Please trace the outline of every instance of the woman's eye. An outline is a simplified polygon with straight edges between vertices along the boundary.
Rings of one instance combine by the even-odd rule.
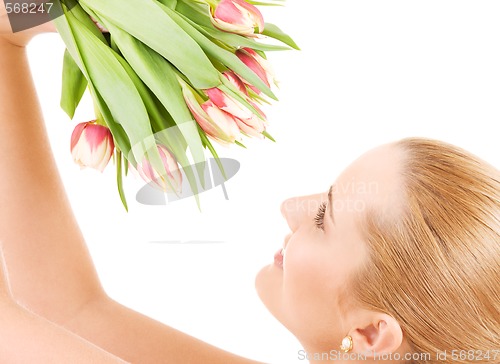
[[[317,228],[323,230],[324,230],[324,217],[327,205],[326,202],[322,202],[318,209],[318,210],[315,217],[314,218],[314,222]]]

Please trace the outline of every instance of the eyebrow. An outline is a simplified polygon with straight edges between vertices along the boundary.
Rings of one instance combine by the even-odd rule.
[[[328,205],[329,214],[333,222],[334,225],[335,223],[335,221],[333,211],[333,207],[332,200],[333,196],[332,195],[333,185],[332,185],[329,190],[328,193],[328,199],[329,207]]]

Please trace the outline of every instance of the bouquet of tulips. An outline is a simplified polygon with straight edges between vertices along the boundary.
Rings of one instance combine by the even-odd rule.
[[[130,166],[138,171],[141,177],[165,191],[179,193],[183,178],[187,178],[196,197],[197,177],[203,185],[205,148],[218,160],[217,154],[211,142],[243,145],[242,136],[273,139],[266,131],[267,118],[258,106],[276,98],[271,88],[275,81],[264,51],[298,49],[293,40],[273,24],[265,23],[256,5],[280,5],[280,0],[255,1],[235,0],[54,0],[55,13],[62,14],[53,20],[67,47],[64,58],[61,106],[72,119],[85,91],[89,90],[94,103],[96,120],[77,124],[71,139],[72,158],[83,167],[92,167],[102,171],[113,156],[116,164],[118,189],[123,205],[127,208],[121,180]]]

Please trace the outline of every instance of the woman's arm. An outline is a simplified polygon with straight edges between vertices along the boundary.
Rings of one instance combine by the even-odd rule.
[[[30,72],[25,50],[22,46],[26,39],[18,40],[16,46],[0,39],[0,174],[0,207],[0,238],[3,242],[13,295],[17,300],[38,314],[72,331],[115,355],[135,363],[235,363],[257,363],[236,356],[207,344],[131,310],[108,298],[101,286],[82,235],[73,215],[53,158]]]
[[[39,314],[57,322],[63,321],[74,315],[81,305],[103,293],[81,233],[74,219],[53,159],[40,108],[30,72],[25,47],[10,42],[15,37],[0,36],[0,174],[0,236],[9,273],[13,296],[21,303],[33,308]],[[61,302],[56,313],[53,302]],[[20,34],[15,41],[20,42]]]
[[[133,363],[155,364],[159,363],[186,364],[259,364],[259,362],[247,359],[224,351],[134,311],[108,298],[103,298],[90,303],[70,322],[65,325],[68,329],[77,333],[88,340],[124,359]]]
[[[38,363],[42,364],[63,363],[71,363],[80,364],[95,363],[124,364],[124,362],[78,336],[30,312],[16,304],[11,295],[0,243],[0,338],[0,363]]]
[[[78,336],[20,307],[11,300],[7,302],[0,298],[0,335],[2,339],[0,343],[0,362],[5,363],[38,363],[42,364],[65,363],[83,364],[94,363],[114,363],[119,364],[124,362]]]

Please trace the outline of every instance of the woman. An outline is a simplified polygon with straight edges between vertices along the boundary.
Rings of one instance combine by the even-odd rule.
[[[499,287],[500,255],[499,240],[500,185],[498,171],[457,148],[433,141],[410,139],[381,147],[369,152],[353,163],[326,193],[284,201],[282,210],[291,230],[284,247],[275,257],[275,262],[260,272],[256,282],[258,293],[268,308],[304,345],[298,357],[313,363],[331,360],[336,362],[467,363],[472,361],[463,351],[476,350],[473,355],[484,362],[497,363],[494,351],[500,340]],[[50,152],[28,67],[24,48],[33,35],[51,28],[47,26],[14,35],[5,30],[0,38],[0,148],[2,177],[0,181],[0,206],[10,206],[0,210],[0,238],[8,272],[0,281],[1,293],[2,338],[0,357],[2,362],[99,362],[122,362],[118,358],[135,363],[255,363],[218,349],[143,316],[111,300],[103,291],[66,198]],[[26,140],[30,140],[30,151],[25,151]],[[412,361],[405,358],[406,354],[415,355]]]
[[[406,362],[398,358],[414,359],[408,363],[468,363],[476,361],[500,363],[500,172],[461,149],[436,141],[415,138],[404,140],[377,148],[362,156],[343,172],[327,193],[284,201],[282,211],[292,232],[286,239],[283,250],[276,255],[274,264],[263,269],[257,277],[257,287],[260,297],[274,316],[300,340],[306,350],[301,357],[329,359],[343,358],[379,362]],[[346,348],[348,355],[339,350],[340,345]]]

